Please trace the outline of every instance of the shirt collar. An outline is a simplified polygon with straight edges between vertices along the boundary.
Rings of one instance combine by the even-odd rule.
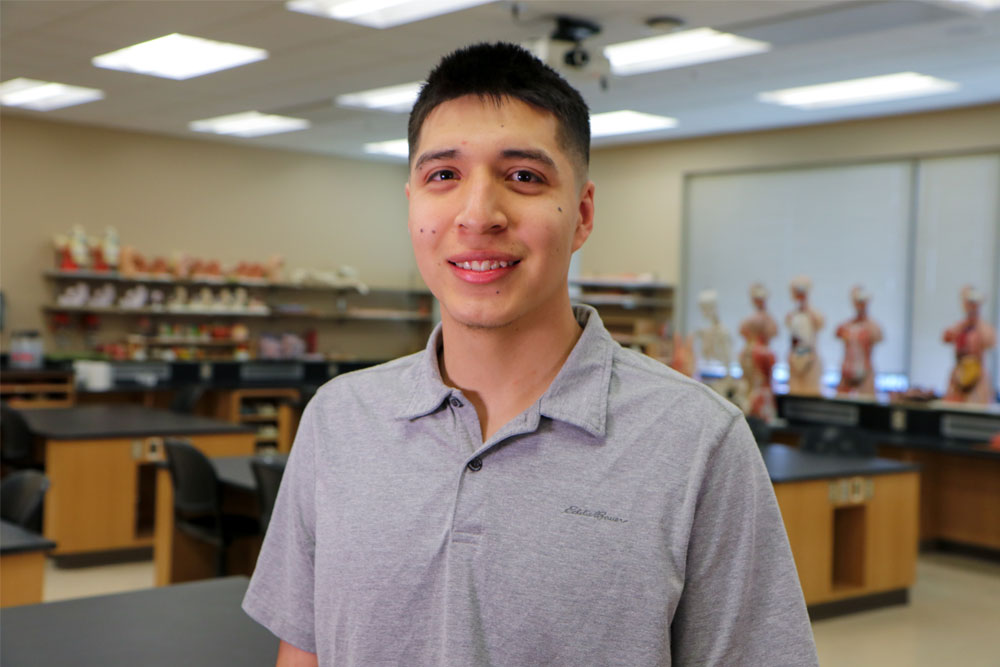
[[[608,397],[615,344],[606,330],[596,310],[589,306],[576,305],[573,314],[583,329],[579,339],[551,385],[539,400],[538,408],[541,415],[577,426],[598,437],[603,436],[606,428]],[[438,361],[441,339],[441,326],[439,322],[430,336],[424,352],[408,370],[407,385],[412,387],[411,398],[399,415],[402,419],[416,419],[436,411],[455,390],[443,384]]]

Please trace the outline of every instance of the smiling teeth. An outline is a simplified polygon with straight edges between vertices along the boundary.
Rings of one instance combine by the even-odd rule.
[[[513,262],[501,261],[493,261],[485,260],[483,261],[468,261],[457,263],[457,265],[464,269],[481,272],[503,268],[513,264]]]

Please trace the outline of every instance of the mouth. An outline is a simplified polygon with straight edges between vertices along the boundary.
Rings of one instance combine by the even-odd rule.
[[[520,264],[521,260],[513,256],[504,254],[480,253],[453,256],[446,260],[458,278],[467,284],[480,285],[494,282],[502,279],[512,272]]]
[[[520,260],[478,260],[454,261],[448,260],[449,264],[458,268],[469,271],[479,272],[479,273],[512,267],[520,263]]]

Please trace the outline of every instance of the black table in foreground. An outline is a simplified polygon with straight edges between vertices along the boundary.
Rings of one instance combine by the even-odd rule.
[[[268,631],[249,618],[239,607],[249,582],[246,577],[231,577],[127,593],[24,606],[4,610],[0,633],[0,662],[6,667],[24,667],[42,665],[49,667],[165,667],[274,666],[279,641]]]

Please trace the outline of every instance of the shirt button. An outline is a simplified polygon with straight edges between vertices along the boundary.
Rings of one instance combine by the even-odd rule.
[[[452,407],[459,408],[463,407],[463,404],[461,400],[455,397],[450,398],[450,403]]]
[[[470,471],[476,472],[482,469],[483,464],[481,458],[477,457],[468,462],[467,466]]]

